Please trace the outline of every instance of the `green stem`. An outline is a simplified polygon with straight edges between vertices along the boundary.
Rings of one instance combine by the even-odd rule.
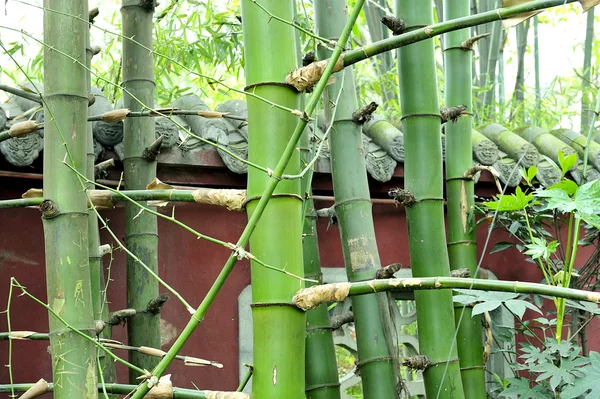
[[[184,329],[161,361],[152,372],[155,377],[161,377],[175,357],[200,323],[238,260],[238,251],[233,251],[229,258],[205,297]],[[253,232],[283,174],[301,136],[307,124],[307,119],[301,119],[298,124],[280,160],[272,173],[260,199],[237,243],[236,248],[244,248],[248,243],[249,239]],[[321,95],[335,67],[335,63],[342,53],[342,47],[337,45],[331,57],[332,62],[328,64],[322,76],[307,103],[304,114],[310,117],[318,104]],[[345,43],[348,39],[365,0],[358,0],[338,41]],[[143,383],[130,399],[142,399],[149,390],[148,383]]]
[[[432,24],[397,36],[395,36],[346,52],[343,58],[345,67],[349,66],[366,59],[385,52],[399,48],[406,45],[429,39],[435,36],[452,31],[500,20],[506,19],[517,14],[560,6],[575,2],[576,0],[535,0],[518,5],[499,9],[470,16],[455,19],[436,24]]]

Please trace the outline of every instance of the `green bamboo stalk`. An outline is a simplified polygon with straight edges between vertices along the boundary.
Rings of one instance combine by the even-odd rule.
[[[348,281],[359,281],[374,278],[376,271],[381,268],[375,235],[364,154],[361,127],[352,120],[352,113],[358,109],[352,69],[344,71],[344,77],[328,87],[323,100],[327,121],[333,121],[330,139],[331,163],[336,215],[337,215]],[[382,304],[383,300],[376,295],[371,295],[353,299],[352,304],[355,320],[359,368],[365,398],[396,398],[396,377],[393,360],[394,354],[388,346],[391,338],[385,322],[385,308]],[[338,37],[344,26],[346,19],[346,2],[342,0],[317,0],[314,2],[316,26],[321,35],[332,38]],[[319,59],[325,59],[329,54],[329,50],[319,47]],[[343,91],[338,100],[333,103],[341,89]]]
[[[105,303],[105,285],[104,270],[100,248],[99,223],[96,215],[93,210],[88,210],[88,247],[93,314],[94,320],[107,320],[109,311],[107,300]],[[102,351],[98,351],[98,379],[107,383],[115,383],[117,379],[115,365],[112,359],[107,358],[106,354]],[[95,157],[92,127],[92,123],[88,122],[86,125],[87,137],[87,148],[86,177],[92,182],[95,180]],[[89,28],[85,30],[86,52],[86,66],[89,68],[85,70],[87,91],[91,93],[91,74],[89,70],[93,53],[90,41],[90,34]],[[100,335],[101,338],[112,339],[112,326],[106,325]],[[93,183],[88,183],[86,188],[93,189]]]
[[[381,23],[381,19],[385,14],[385,9],[386,5],[384,0],[367,1],[364,7],[364,14],[372,41],[378,41],[389,38],[389,30]],[[379,54],[375,62],[378,76],[381,83],[381,92],[384,108],[389,100],[398,100],[396,93],[384,77],[393,67],[393,59],[390,52]]]
[[[534,64],[535,86],[535,109],[534,116],[532,122],[533,126],[538,125],[539,121],[539,117],[541,109],[541,96],[540,73],[539,46],[539,21],[538,16],[534,16],[533,22],[534,34]],[[593,11],[593,9],[589,11]]]
[[[402,107],[405,150],[405,188],[415,196],[416,203],[406,209],[409,245],[412,272],[414,277],[449,276],[450,270],[445,238],[441,132],[433,42],[429,40],[398,49],[398,67],[400,79],[400,95]],[[428,357],[434,365],[423,373],[427,397],[451,396],[455,398],[465,398],[455,342],[454,313],[451,291],[415,292],[420,353]],[[432,2],[415,0],[402,0],[396,3],[397,16],[409,25],[431,25],[432,15]]]
[[[155,141],[155,122],[150,118],[127,118],[124,122],[124,178],[129,189],[144,189],[156,177],[156,162],[142,158],[143,151]],[[125,107],[133,111],[141,111],[154,105],[154,68],[153,55],[142,47],[125,40],[123,40],[123,98]],[[156,216],[140,210],[135,204],[127,203],[125,207],[125,246],[144,262],[153,272],[158,273],[158,260],[157,249],[158,245],[157,222]],[[121,10],[124,37],[134,37],[147,48],[152,48],[152,35],[154,8],[154,3],[142,0],[123,0]],[[150,301],[159,295],[158,282],[131,257],[127,256],[127,308],[145,309]],[[127,323],[129,343],[134,346],[146,346],[160,348],[160,315],[148,312],[135,314]],[[131,353],[130,362],[149,371],[157,365],[157,359],[144,356],[138,353]],[[138,383],[137,374],[130,370],[129,379],[130,383]],[[134,95],[143,105],[135,100]]]
[[[505,70],[504,51],[506,43],[507,38],[507,34],[505,33],[502,39],[502,43],[499,51],[498,60],[498,101],[499,103],[498,122],[502,123],[504,122],[505,106],[506,101],[505,88]]]
[[[210,399],[220,397],[231,399],[250,399],[249,395],[242,393],[206,391],[173,387],[162,392],[162,396],[152,396],[158,398],[183,399]],[[134,391],[137,387],[136,385],[110,383],[105,385],[100,384],[96,387],[98,392],[106,392],[110,394],[123,395],[127,395]],[[37,384],[31,383],[22,383],[10,385],[6,384],[0,385],[0,393],[10,393],[12,388],[17,392],[25,392]],[[56,392],[54,383],[48,383],[42,382],[43,392]],[[215,396],[219,393],[226,396]]]
[[[588,133],[591,116],[593,112],[592,105],[590,98],[591,68],[592,51],[594,38],[594,21],[595,7],[587,11],[586,32],[584,46],[584,57],[582,75],[582,86],[581,90],[582,94],[581,113],[581,131],[583,135]]]
[[[409,32],[360,47],[344,53],[342,67],[347,67],[361,61],[379,54],[418,42],[430,39],[441,34],[486,23],[505,19],[518,14],[560,6],[579,1],[577,0],[536,0],[510,7],[502,8],[466,17],[456,19],[436,24],[432,24]]]
[[[294,304],[304,310],[312,309],[321,303],[343,301],[349,296],[358,296],[378,292],[390,291],[395,292],[408,292],[415,291],[415,296],[421,291],[433,291],[437,290],[444,291],[448,289],[468,289],[484,291],[490,291],[507,292],[523,294],[534,294],[594,303],[600,303],[600,293],[596,292],[574,289],[558,286],[526,282],[447,277],[430,277],[418,278],[389,279],[381,279],[349,283],[340,283],[328,284],[302,289],[294,297]],[[439,335],[441,329],[434,332]]]
[[[338,375],[334,343],[328,310],[325,303],[307,312],[306,327],[306,398],[311,399],[340,399],[340,385]],[[313,200],[311,194],[310,187],[306,187],[307,199],[302,241],[303,245],[303,257],[305,277],[322,281],[322,276],[320,264],[317,230],[316,226],[317,218]],[[316,284],[307,283],[308,287]]]
[[[487,71],[490,44],[490,40],[480,40],[477,46],[479,58],[479,73],[477,82],[479,87],[482,88],[486,86],[487,79],[486,75]],[[474,15],[490,11],[494,9],[496,4],[496,0],[473,0],[474,5],[472,5],[472,15]],[[473,35],[486,34],[492,34],[492,30],[494,25],[493,23],[484,23],[474,27],[476,31]],[[483,103],[483,93],[481,93],[479,98],[481,103]]]
[[[526,114],[523,105],[525,90],[524,86],[525,84],[525,57],[530,20],[528,20],[516,26],[517,62],[517,74],[513,93],[512,104],[511,119],[517,118],[517,111],[520,115],[519,120],[521,124],[529,123],[526,120]]]
[[[482,108],[483,108],[483,114],[487,120],[495,114],[495,104],[494,104],[496,89],[496,71],[499,54],[503,38],[503,29],[502,22],[498,21],[492,24],[492,32],[488,49],[486,73],[482,77],[482,89],[489,85],[489,88],[484,92]],[[499,0],[496,8],[500,8],[503,1]]]
[[[295,289],[301,285],[300,280],[266,269],[252,261],[251,266],[253,332],[254,330],[252,396],[259,398],[305,398],[305,315],[288,305]],[[295,32],[291,26],[270,19],[261,7],[283,19],[292,20],[295,13],[293,0],[262,0],[259,7],[250,0],[244,0],[242,4],[242,14],[246,62],[245,67],[247,90],[284,106],[294,109],[299,107],[299,94],[290,87],[274,83],[289,71],[297,66]],[[303,200],[301,195],[300,180],[290,180],[280,183],[261,218],[250,240],[250,249],[255,256],[271,264],[285,265],[287,271],[303,276],[302,250],[301,245]],[[248,155],[250,161],[272,168],[276,166],[290,139],[297,121],[292,114],[271,108],[265,103],[248,98],[249,142]],[[255,212],[261,195],[268,184],[269,176],[261,172],[248,169],[248,201],[246,208],[250,217]],[[289,161],[287,173],[296,173],[300,171],[299,153],[295,152]],[[284,53],[276,54],[271,49],[287,49]]]
[[[88,219],[85,194],[81,189],[80,179],[63,162],[67,162],[84,174],[86,170],[86,122],[88,101],[85,70],[51,48],[55,48],[77,59],[85,60],[85,33],[87,24],[58,14],[44,13],[44,41],[49,45],[44,50],[45,120],[55,122],[45,127],[44,142],[44,178],[45,202],[41,209],[45,236],[47,292],[49,306],[71,325],[90,336],[94,335],[89,261],[88,256]],[[49,315],[50,346],[53,360],[53,378],[57,382],[54,398],[97,398],[97,389],[96,349],[94,344],[64,326],[57,318]],[[44,6],[72,14],[87,15],[87,6],[84,2],[68,0],[44,0]]]
[[[226,263],[203,300],[191,317],[186,326],[159,364],[151,371],[155,379],[160,378],[203,318],[234,267],[238,259],[249,258],[244,249],[255,229],[258,222],[270,201],[272,195],[280,182],[289,161],[296,151],[296,146],[308,123],[308,119],[313,115],[322,94],[334,70],[335,65],[342,53],[342,47],[338,45],[331,56],[331,63],[326,66],[321,78],[314,88],[313,92],[308,100],[303,115],[309,117],[300,119],[277,165],[269,177],[268,184],[264,190],[253,212],[248,221],[247,225],[234,247]],[[346,42],[359,15],[365,0],[357,0],[355,5],[339,38],[339,42]],[[131,399],[142,399],[150,388],[148,382],[144,382],[138,388],[136,392],[132,395]]]
[[[448,233],[448,253],[451,271],[467,267],[473,277],[477,271],[477,247],[475,239],[474,196],[474,181],[463,176],[473,166],[472,127],[472,116],[464,115],[455,123],[445,124],[446,146],[446,178]],[[472,317],[472,311],[470,307],[461,306],[456,308],[455,316],[457,331],[456,341],[465,398],[474,399],[485,397],[486,393],[481,322],[480,317]],[[472,109],[472,51],[465,51],[460,45],[469,38],[469,30],[465,29],[446,34],[447,47],[444,56],[446,89],[445,93],[447,106],[465,105],[468,110]],[[445,15],[448,20],[469,15],[469,0],[458,0],[445,3]],[[492,36],[490,62],[498,53]],[[491,76],[495,76],[495,60],[494,65]],[[500,42],[502,38],[495,38]]]

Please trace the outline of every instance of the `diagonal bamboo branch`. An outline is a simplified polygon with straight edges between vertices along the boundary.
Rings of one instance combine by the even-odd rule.
[[[391,37],[344,53],[340,58],[341,61],[336,60],[338,71],[346,67],[382,53],[396,49],[410,44],[429,39],[444,33],[505,19],[518,14],[545,9],[572,3],[579,0],[537,0],[511,7],[502,8],[470,16],[455,19],[421,28],[396,36]],[[323,65],[333,59],[318,62],[291,72],[288,78],[292,77],[292,73],[300,74],[304,77],[310,77],[310,82],[305,82],[296,88],[302,90],[313,85],[320,78]],[[286,80],[292,85],[293,80]]]
[[[321,79],[307,102],[304,113],[305,117],[300,120],[282,156],[275,169],[271,174],[267,185],[257,205],[237,243],[236,248],[244,248],[247,244],[275,189],[280,181],[286,167],[308,122],[308,118],[312,115],[324,90],[329,78],[333,72],[335,62],[340,56],[343,49],[337,44],[331,58],[333,62],[326,68]],[[198,308],[180,335],[156,368],[151,372],[155,378],[160,378],[203,318],[234,267],[238,258],[236,249],[234,250],[211,288]],[[357,0],[357,1],[340,36],[339,42],[345,43],[348,39],[365,0]],[[142,399],[151,387],[145,381],[133,395],[131,399]]]

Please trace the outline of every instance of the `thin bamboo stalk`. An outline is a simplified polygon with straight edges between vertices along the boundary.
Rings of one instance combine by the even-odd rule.
[[[52,48],[78,59],[85,60],[85,32],[87,24],[61,15],[44,13],[44,41],[50,46],[44,48],[45,120],[55,122],[46,126],[44,138],[44,188],[46,192],[46,201],[41,209],[45,236],[47,299],[49,306],[67,322],[79,330],[91,336],[96,333],[93,326],[92,301],[87,237],[88,233],[88,219],[85,194],[81,189],[80,179],[63,162],[67,162],[82,173],[86,172],[86,122],[88,101],[85,70]],[[97,380],[96,348],[93,343],[67,328],[57,318],[49,315],[50,349],[52,354],[53,378],[57,382],[54,398],[97,398],[96,386]],[[44,0],[44,6],[72,14],[87,15],[87,5],[79,1],[65,0]]]
[[[517,73],[513,95],[511,111],[511,119],[516,118],[518,112],[520,118],[517,118],[522,124],[528,123],[523,105],[525,90],[524,86],[525,84],[525,58],[530,20],[528,20],[516,26],[517,50]]]
[[[445,124],[446,146],[446,175],[448,235],[448,253],[451,270],[467,268],[474,277],[477,270],[477,247],[475,239],[474,196],[474,181],[464,177],[467,170],[471,169],[473,162],[472,137],[472,115],[465,114],[455,123]],[[458,331],[456,340],[465,398],[470,399],[486,397],[481,321],[479,317],[474,318],[470,307],[455,308],[455,318]],[[447,49],[444,54],[445,62],[446,102],[447,106],[465,105],[468,109],[472,109],[472,51],[465,51],[460,44],[469,38],[469,31],[465,29],[446,34]],[[445,13],[448,20],[469,15],[469,0],[458,0],[451,3],[445,2]],[[498,51],[493,42],[496,31],[495,25],[488,67]],[[495,60],[494,67],[490,76],[495,76]]]
[[[405,189],[414,195],[416,203],[406,209],[409,246],[412,272],[415,277],[449,276],[450,272],[444,224],[443,176],[440,121],[433,39],[400,48],[398,52],[398,66],[400,81],[400,96],[402,105],[405,152]],[[433,365],[423,373],[427,397],[438,397],[442,392],[446,395],[452,394],[454,398],[464,398],[463,387],[455,342],[454,313],[451,291],[415,292],[420,353],[428,357]],[[409,25],[430,25],[433,15],[431,1],[402,0],[396,3],[397,16]]]
[[[151,161],[143,158],[143,151],[155,141],[155,122],[149,118],[127,118],[124,122],[124,177],[130,189],[144,189],[156,177],[156,161]],[[153,55],[143,48],[128,41],[123,41],[123,98],[125,107],[135,112],[144,110],[144,106],[138,103],[137,99],[148,107],[154,106],[154,68]],[[125,203],[125,245],[155,273],[159,272],[157,251],[158,243],[157,220],[156,216],[140,210],[135,204]],[[147,48],[152,48],[152,38],[154,2],[138,0],[123,0],[121,9],[123,30],[123,37],[134,37]],[[145,309],[150,300],[160,295],[158,283],[133,257],[127,256],[127,308]],[[134,346],[160,347],[160,315],[147,312],[137,314],[129,320],[127,324],[129,343]],[[133,352],[130,357],[131,362],[143,369],[150,370],[157,366],[158,360]],[[130,383],[138,383],[137,374],[130,370],[129,379]]]
[[[594,38],[595,7],[587,11],[586,32],[584,46],[584,57],[582,75],[582,86],[581,90],[582,94],[581,113],[581,133],[587,135],[589,128],[590,119],[593,112],[592,103],[590,100],[590,85],[592,77],[591,74],[591,63]]]
[[[351,283],[342,283],[328,284],[302,289],[294,297],[294,304],[304,310],[311,309],[321,303],[344,301],[348,296],[361,295],[377,292],[389,291],[398,292],[404,292],[430,290],[465,289],[544,295],[567,299],[596,303],[600,303],[600,293],[544,284],[513,281],[493,280],[447,277],[432,277],[414,278],[398,279],[381,279]]]
[[[204,317],[210,306],[231,272],[238,259],[247,258],[244,249],[247,244],[273,193],[277,187],[291,158],[296,151],[296,146],[307,125],[308,120],[313,114],[330,77],[334,71],[335,65],[342,52],[342,48],[337,45],[331,57],[332,63],[326,66],[322,75],[308,101],[303,114],[308,117],[300,119],[276,167],[269,175],[268,183],[261,196],[246,226],[219,275],[203,300],[191,317],[187,325],[162,360],[152,372],[155,379],[163,375],[169,365]],[[346,42],[359,15],[365,0],[357,0],[357,1],[339,38],[339,42]],[[132,395],[131,399],[142,399],[151,387],[146,382],[140,385],[136,392]]]
[[[335,84],[330,85],[323,99],[327,120],[333,122],[330,139],[332,174],[335,202],[335,209],[338,221],[347,276],[349,281],[357,281],[374,278],[376,271],[381,268],[374,229],[362,138],[362,127],[353,121],[353,114],[358,108],[352,69],[347,69]],[[353,299],[352,304],[355,320],[359,370],[363,385],[363,393],[366,398],[396,398],[396,377],[392,353],[388,345],[390,341],[390,330],[386,331],[384,312],[388,309],[381,304],[377,294]],[[346,20],[346,2],[342,0],[315,0],[314,5],[317,30],[326,37],[338,37]],[[319,58],[323,59],[330,54],[326,48],[318,48]],[[337,100],[340,89],[343,91]],[[340,42],[345,46],[347,42]]]
[[[483,114],[486,119],[495,114],[495,106],[496,80],[497,82],[496,72],[499,54],[503,37],[503,27],[501,21],[497,21],[492,24],[492,33],[488,49],[486,72],[482,77],[482,88],[489,84],[489,89],[484,92],[483,101]],[[499,0],[496,8],[500,8],[503,1]]]
[[[108,306],[108,302],[105,297],[105,283],[103,262],[100,248],[99,223],[96,214],[93,210],[88,210],[88,248],[93,315],[94,320],[107,320],[109,311]],[[101,382],[115,383],[117,380],[115,364],[103,351],[98,351],[98,377]],[[95,179],[95,164],[96,155],[94,151],[94,147],[92,127],[92,123],[88,122],[86,125],[87,136],[86,163],[86,176],[92,183]],[[85,70],[87,91],[91,93],[91,75],[89,69],[91,66],[91,60],[94,54],[91,46],[89,29],[85,29],[86,53],[86,66],[89,68]],[[112,338],[112,326],[105,326],[100,335],[101,338],[109,339]],[[92,189],[94,184],[88,183],[87,188]]]
[[[541,109],[541,96],[540,75],[539,40],[539,28],[538,30],[539,21],[538,16],[534,16],[533,22],[534,34],[534,64],[535,86],[535,110],[534,117],[532,121],[532,125],[537,126],[539,122],[539,116]],[[593,14],[593,8],[591,11]],[[583,118],[583,112],[582,115]]]

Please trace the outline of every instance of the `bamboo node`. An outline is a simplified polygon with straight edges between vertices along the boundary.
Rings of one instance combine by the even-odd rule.
[[[474,44],[478,41],[482,39],[491,35],[491,33],[485,33],[483,34],[477,35],[470,38],[466,40],[461,43],[461,48],[464,50],[473,50]]]
[[[377,270],[375,278],[378,279],[389,279],[394,277],[394,274],[402,268],[402,264],[398,263],[393,263],[389,265]]]
[[[462,278],[467,278],[471,277],[471,273],[469,269],[465,268],[461,268],[461,269],[452,270],[451,273],[451,277]]]
[[[459,105],[457,106],[444,107],[440,109],[440,114],[442,119],[442,123],[445,123],[451,121],[454,123],[457,123],[460,117],[466,115],[472,115],[464,111],[467,109],[466,105]]]
[[[144,150],[142,154],[142,158],[150,162],[151,162],[155,161],[160,152],[164,137],[164,135],[160,135],[156,140],[147,147]]]
[[[422,355],[416,355],[414,356],[405,357],[402,365],[414,370],[418,370],[423,371],[430,367],[431,363],[430,359],[426,356]]]
[[[21,137],[28,134],[38,130],[42,126],[37,123],[33,121],[22,121],[24,122],[19,122],[12,125],[9,130],[8,133],[10,137]]]
[[[46,380],[42,378],[39,380],[25,392],[20,397],[20,399],[32,399],[40,396],[45,393],[50,392],[50,387]]]
[[[106,112],[101,115],[102,121],[110,123],[114,123],[122,121],[132,112],[130,110],[126,108],[121,108],[123,109],[118,109]]]
[[[98,335],[103,331],[106,326],[106,324],[104,321],[100,320],[95,320],[94,323],[94,327],[96,334],[97,335]]]
[[[371,103],[356,110],[352,115],[352,120],[356,123],[361,125],[371,120],[372,118],[372,114],[377,110],[378,104],[372,101]]]
[[[314,51],[311,51],[309,52],[303,56],[302,60],[302,64],[304,68],[305,67],[316,61],[316,56]]]
[[[40,206],[40,208],[39,208],[43,218],[48,219],[54,218],[60,214],[60,210],[56,204],[51,200],[44,200]]]
[[[299,92],[302,92],[311,89],[318,83],[326,68],[329,60],[324,60],[320,61],[314,62],[304,67],[292,70],[286,77],[285,82],[290,85],[294,86]],[[339,72],[344,68],[343,56],[340,56],[335,65],[333,72]]]
[[[381,18],[381,23],[387,27],[391,31],[393,35],[397,36],[405,32],[406,28],[406,22],[391,15],[386,15]]]
[[[152,314],[158,314],[161,312],[162,308],[166,302],[170,299],[169,295],[165,294],[162,294],[158,296],[149,301],[148,305],[147,306],[147,311]]]
[[[228,210],[241,211],[243,210],[246,199],[246,190],[224,189],[199,189],[192,192],[192,197],[196,203],[208,204],[227,207]]]
[[[336,283],[334,284],[319,285],[299,290],[293,297],[293,303],[302,310],[309,310],[318,307],[321,303],[328,302],[339,302],[345,300],[349,293],[350,287],[350,283]]]
[[[149,190],[170,190],[174,187],[168,184],[164,183],[157,178],[155,177],[151,183],[145,187]]]
[[[406,207],[412,206],[416,201],[414,194],[404,189],[400,188],[393,188],[388,191],[388,195],[393,198],[396,204],[400,204]]]

